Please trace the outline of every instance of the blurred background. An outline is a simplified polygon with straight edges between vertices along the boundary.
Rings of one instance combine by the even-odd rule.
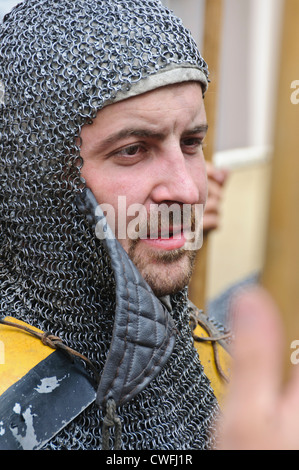
[[[4,15],[10,11],[14,6],[22,2],[15,0],[0,0],[0,21],[2,21]]]
[[[233,285],[245,282],[260,273],[264,264],[268,222],[271,169],[275,136],[275,124],[281,51],[284,0],[221,0],[221,29],[213,31],[220,41],[217,96],[215,106],[214,139],[212,160],[215,166],[230,169],[230,175],[225,187],[221,208],[222,217],[220,227],[209,235],[207,259],[205,263],[206,288],[205,295],[207,302],[213,301]],[[203,51],[205,26],[213,30],[216,23],[206,24],[205,11],[209,2],[216,4],[217,0],[161,0],[165,5],[171,8],[191,31],[198,44],[200,50]],[[0,0],[0,19],[16,4],[21,2],[11,0]]]

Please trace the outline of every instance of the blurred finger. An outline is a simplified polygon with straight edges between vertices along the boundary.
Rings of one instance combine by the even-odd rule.
[[[233,350],[235,375],[234,379],[236,389],[249,390],[250,400],[256,400],[262,404],[269,401],[273,395],[277,393],[280,388],[283,358],[283,338],[282,325],[277,308],[269,294],[261,288],[255,288],[245,293],[236,300],[233,309],[233,319],[235,326],[234,330],[236,339]]]

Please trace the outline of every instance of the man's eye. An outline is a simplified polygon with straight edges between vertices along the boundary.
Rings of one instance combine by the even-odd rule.
[[[183,140],[182,144],[186,149],[193,150],[199,150],[197,149],[203,146],[203,141],[201,138],[197,138],[191,137]]]
[[[146,156],[147,152],[147,147],[140,143],[135,143],[137,144],[132,144],[116,150],[110,153],[109,157],[114,159],[115,162],[120,165],[132,165],[139,162]]]
[[[126,148],[121,150],[120,153],[123,155],[127,155],[131,157],[135,155],[139,152],[140,149],[140,145],[130,145],[130,147],[126,147]]]
[[[198,138],[187,138],[189,139],[185,139],[184,142],[185,145],[193,146],[196,145],[201,145],[202,143],[202,139]]]
[[[140,144],[135,144],[124,148],[117,151],[116,154],[117,155],[125,157],[130,157],[135,156],[141,151],[141,147]]]

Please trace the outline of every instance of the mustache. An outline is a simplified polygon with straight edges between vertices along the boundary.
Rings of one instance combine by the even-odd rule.
[[[180,239],[185,238],[184,249],[189,250],[197,250],[202,247],[203,237],[203,220],[204,204],[183,204],[175,203],[151,204],[149,208],[142,204],[136,203],[124,208],[122,203],[119,208],[118,214],[116,214],[114,206],[110,204],[104,204],[98,205],[95,211],[96,222],[95,227],[95,234],[97,238],[101,240],[108,239],[128,240],[135,245],[139,241],[143,239],[163,239],[173,238]]]
[[[180,237],[182,233],[195,233],[198,219],[196,216],[196,205],[183,205],[175,204],[170,205],[162,204],[158,206],[152,205],[149,212],[147,214],[143,214],[128,227],[128,232],[130,231],[136,234],[135,238],[129,234],[129,238],[134,238],[136,240],[150,238],[159,238]]]

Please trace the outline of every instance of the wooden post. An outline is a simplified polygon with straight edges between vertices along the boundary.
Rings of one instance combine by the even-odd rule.
[[[291,363],[290,357],[292,352],[290,346],[293,340],[299,340],[299,62],[298,58],[299,52],[299,0],[285,0],[282,45],[279,84],[275,136],[269,215],[268,232],[264,270],[262,278],[262,283],[271,293],[281,310],[285,327],[286,339],[286,370],[288,370]]]
[[[212,161],[214,151],[217,108],[220,56],[223,9],[223,0],[206,0],[205,5],[205,24],[203,51],[203,56],[209,66],[211,83],[205,97],[205,104],[209,128],[206,140],[207,146],[205,150],[205,157],[207,161]],[[198,253],[194,271],[189,288],[189,296],[191,301],[200,309],[205,309],[206,282],[208,244],[208,236],[205,234],[202,247]]]

